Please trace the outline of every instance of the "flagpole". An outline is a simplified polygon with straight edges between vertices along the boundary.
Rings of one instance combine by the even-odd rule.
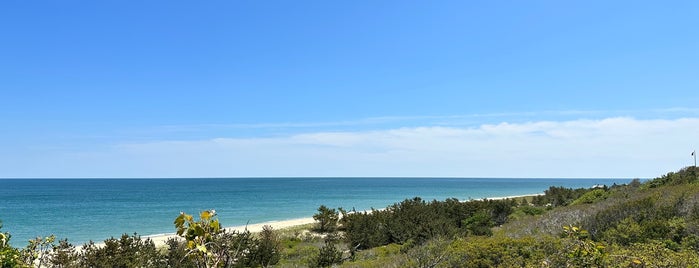
[[[697,169],[696,154],[696,150],[693,150],[693,152],[691,154],[694,160],[694,169],[692,170],[695,177],[695,180],[699,180],[699,174],[697,173]]]

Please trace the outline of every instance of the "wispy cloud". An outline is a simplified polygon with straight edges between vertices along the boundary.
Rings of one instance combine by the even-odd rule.
[[[112,176],[138,177],[325,176],[436,176],[477,177],[651,177],[690,164],[689,151],[698,144],[699,118],[661,119],[649,120],[621,117],[593,120],[543,121],[512,123],[485,124],[473,127],[448,127],[440,126],[410,127],[365,131],[340,131],[312,132],[265,138],[219,138],[190,141],[164,141],[120,144],[103,151],[50,155],[34,169],[36,176],[66,176],[95,177]]]
[[[371,117],[353,120],[310,122],[275,122],[253,123],[223,123],[180,125],[163,125],[155,127],[154,131],[173,132],[181,132],[204,131],[212,129],[253,129],[319,129],[341,127],[357,127],[380,128],[388,126],[465,126],[474,127],[492,122],[528,122],[534,120],[549,120],[553,121],[570,120],[582,118],[595,119],[601,119],[615,117],[660,118],[678,118],[699,117],[699,108],[674,107],[670,108],[641,109],[633,110],[557,110],[535,111],[525,111],[444,115],[386,116]]]

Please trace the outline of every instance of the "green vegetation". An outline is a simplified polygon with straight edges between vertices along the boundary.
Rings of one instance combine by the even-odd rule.
[[[313,219],[318,222],[317,230],[322,233],[325,232],[330,232],[335,230],[337,226],[337,223],[339,219],[339,213],[335,209],[331,209],[325,206],[326,205],[321,205],[318,209],[318,213],[313,216]]]
[[[214,211],[201,212],[198,220],[184,212],[174,222],[179,239],[172,239],[158,249],[150,239],[143,240],[137,235],[124,235],[119,239],[107,239],[101,246],[91,242],[77,249],[66,240],[58,240],[53,236],[31,240],[27,247],[20,249],[9,246],[10,233],[0,233],[0,267],[276,267],[582,267],[699,267],[699,185],[694,167],[690,167],[644,182],[633,180],[629,184],[591,189],[573,189],[551,186],[543,195],[529,198],[494,200],[471,200],[464,202],[455,199],[425,201],[419,198],[407,199],[381,210],[361,211],[348,211],[321,206],[314,218],[317,224],[277,230],[266,227],[260,233],[228,232],[222,229]]]
[[[11,237],[10,233],[2,232],[2,222],[0,222],[0,268],[22,267],[22,262],[19,250],[9,246],[9,242]]]

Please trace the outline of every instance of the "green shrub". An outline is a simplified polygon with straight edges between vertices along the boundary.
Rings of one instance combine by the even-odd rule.
[[[318,209],[318,213],[314,214],[313,219],[318,222],[317,230],[322,233],[325,232],[330,232],[334,231],[337,227],[337,223],[339,219],[339,212],[334,209],[331,209],[322,204]]]
[[[325,243],[323,247],[321,247],[317,255],[313,258],[311,260],[309,264],[310,267],[329,267],[336,264],[340,264],[343,262],[342,255],[342,251],[339,250],[336,245],[336,240],[333,236],[329,236],[325,239]]]
[[[605,199],[609,196],[609,192],[607,190],[601,189],[594,189],[584,194],[575,200],[571,203],[572,205],[583,204],[589,204],[597,202]]]
[[[492,235],[491,227],[493,226],[494,222],[491,217],[490,214],[485,211],[481,211],[474,214],[470,217],[464,220],[463,223],[465,229],[468,230],[468,233],[474,235]]]
[[[670,172],[658,178],[648,181],[644,183],[644,187],[649,188],[656,188],[661,186],[670,185],[679,185],[686,184],[697,181],[697,169],[691,165],[690,167],[686,167],[677,172]]]
[[[549,189],[544,191],[544,195],[539,195],[534,197],[532,203],[538,206],[550,205],[554,207],[562,206],[566,206],[590,190],[591,189],[582,188],[574,189],[562,187],[551,186]]]
[[[258,266],[267,267],[278,263],[281,255],[281,243],[277,235],[270,225],[265,225],[259,236],[260,237],[253,242],[253,246],[250,252],[249,262],[247,264],[250,266]]]
[[[52,250],[49,256],[49,262],[52,267],[60,267],[65,268],[74,267],[78,267],[79,263],[79,256],[74,247],[67,239],[59,240],[58,245],[53,246]]]
[[[195,262],[191,259],[186,256],[189,250],[185,243],[181,242],[174,238],[171,238],[166,241],[167,249],[165,253],[167,261],[167,266],[174,268],[196,268],[197,266]]]
[[[104,245],[99,246],[91,241],[87,244],[83,245],[81,255],[81,266],[89,267],[167,267],[167,261],[164,255],[160,254],[153,243],[150,239],[142,240],[141,237],[135,234],[131,236],[124,234],[119,240],[112,238],[105,240]]]
[[[55,239],[56,239],[55,235],[51,235],[47,237],[38,237],[34,239],[29,240],[28,244],[25,248],[21,250],[22,257],[25,263],[30,264],[36,264],[37,267],[47,264],[48,260],[50,256],[50,249],[54,248]]]
[[[10,246],[10,240],[11,236],[10,233],[0,231],[0,267],[1,268],[29,267],[23,263],[23,261],[19,250]],[[2,229],[2,223],[0,220],[0,230]]]
[[[543,208],[537,207],[527,206],[517,207],[516,211],[520,211],[524,214],[529,215],[540,215],[546,212],[545,211]]]
[[[699,254],[694,250],[674,250],[668,249],[664,243],[660,241],[652,240],[642,243],[635,243],[628,247],[622,247],[615,245],[608,249],[609,253],[604,262],[604,266],[609,267],[699,267]]]

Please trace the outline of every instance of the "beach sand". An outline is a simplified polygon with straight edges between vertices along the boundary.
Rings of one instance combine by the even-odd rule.
[[[234,231],[243,232],[247,227],[247,230],[253,233],[261,232],[264,225],[270,225],[274,230],[278,230],[302,225],[310,224],[315,222],[311,216],[306,218],[302,218],[278,221],[273,221],[260,223],[250,224],[246,226],[234,226],[224,228],[229,232]],[[169,234],[165,234],[144,236],[143,238],[147,238],[151,239],[154,243],[157,248],[166,244],[164,243],[171,238],[175,238],[180,239],[180,237],[173,233]],[[530,196],[542,195],[543,193],[539,194],[532,194],[515,196],[497,197],[490,197],[485,199],[495,200],[511,198],[520,198]]]
[[[544,193],[540,193],[536,194],[532,194],[522,195],[513,196],[495,197],[489,197],[484,199],[492,200],[496,200],[511,199],[522,198],[527,197],[531,197],[535,196],[544,195]],[[482,200],[481,198],[480,200]]]
[[[274,221],[252,224],[245,226],[238,226],[226,227],[225,230],[229,232],[234,231],[242,232],[246,229],[253,233],[262,232],[263,226],[267,225],[271,226],[274,230],[278,230],[302,225],[310,224],[315,222],[311,216],[307,218],[303,218],[287,220],[279,221]],[[151,239],[154,243],[156,247],[159,247],[165,245],[166,241],[171,238],[175,238],[179,239],[180,237],[173,233],[174,234],[163,234],[157,235],[143,236],[143,238],[147,238]]]

